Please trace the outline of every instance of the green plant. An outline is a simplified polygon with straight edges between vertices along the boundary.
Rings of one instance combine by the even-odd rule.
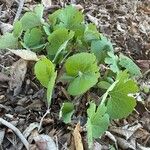
[[[99,33],[95,25],[90,23],[90,24],[85,23],[83,14],[74,7],[70,6],[60,9],[49,15],[47,23],[43,16],[43,6],[38,4],[32,12],[25,13],[21,19],[15,23],[12,33],[7,33],[0,37],[0,49],[11,48],[22,48],[36,52],[38,54],[45,54],[45,57],[43,57],[35,64],[34,71],[37,78],[40,82],[47,90],[47,107],[50,107],[53,92],[57,78],[57,69],[56,65],[60,67],[64,66],[64,72],[60,80],[66,80],[68,84],[67,90],[69,95],[76,96],[83,95],[93,87],[103,89],[103,94],[98,102],[100,103],[97,107],[93,99],[89,104],[89,108],[87,110],[87,122],[86,126],[89,146],[91,149],[94,139],[100,137],[107,129],[112,119],[120,119],[128,116],[133,110],[136,105],[136,101],[133,95],[139,91],[134,77],[142,76],[140,70],[136,64],[128,57],[121,54],[118,57],[114,52],[113,47],[110,41],[105,37]],[[66,123],[70,123],[72,115],[74,114],[74,102],[64,102],[60,111],[60,118]],[[106,67],[106,71],[100,74],[100,64]],[[94,93],[97,90],[93,90]]]

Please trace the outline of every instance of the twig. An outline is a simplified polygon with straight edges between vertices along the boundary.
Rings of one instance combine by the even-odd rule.
[[[18,8],[14,21],[15,22],[18,20],[21,14],[23,8],[24,2],[26,0],[19,0],[19,4]]]
[[[19,129],[18,129],[13,125],[2,118],[0,118],[0,123],[6,126],[15,132],[16,134],[20,139],[26,148],[28,150],[29,150],[29,143],[28,142],[20,131]]]
[[[48,109],[41,119],[40,122],[38,129],[38,131],[39,131],[42,125],[43,121],[43,120],[46,116],[49,112],[50,114],[50,109]]]

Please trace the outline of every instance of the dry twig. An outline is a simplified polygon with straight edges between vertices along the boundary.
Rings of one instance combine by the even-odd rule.
[[[18,20],[21,14],[25,0],[19,0],[19,4],[18,8],[14,21],[15,22]]]
[[[2,118],[0,118],[0,123],[6,126],[15,132],[16,134],[20,139],[26,148],[28,150],[29,150],[29,143],[28,142],[20,131],[19,129],[18,129],[13,125]]]

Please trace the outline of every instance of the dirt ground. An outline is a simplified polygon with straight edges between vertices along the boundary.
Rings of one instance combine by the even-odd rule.
[[[150,93],[145,92],[144,87],[150,88],[150,0],[94,0],[96,1],[88,0],[76,0],[64,1],[62,0],[58,1],[52,0],[50,4],[45,0],[42,1],[49,6],[45,10],[45,16],[49,13],[53,12],[59,8],[63,7],[68,4],[72,4],[83,10],[87,22],[92,22],[96,24],[99,31],[108,37],[112,42],[116,53],[121,52],[134,59],[135,63],[141,68],[143,75],[138,81],[141,90],[137,96],[138,102],[135,111],[126,119],[112,121],[108,131],[99,139],[95,140],[93,150],[106,150],[115,148],[121,150],[150,150]],[[83,145],[85,150],[88,149],[86,135],[84,129],[85,127],[86,117],[81,117],[85,110],[86,99],[81,97],[82,101],[82,104],[76,108],[77,112],[73,118],[72,124],[66,125],[59,119],[59,111],[64,99],[68,99],[65,89],[62,87],[61,83],[57,83],[53,97],[51,112],[46,115],[39,130],[37,129],[44,114],[45,114],[46,108],[44,101],[45,93],[44,95],[45,90],[35,78],[33,71],[33,61],[27,64],[24,62],[18,62],[19,58],[13,54],[7,51],[0,51],[0,117],[6,120],[22,132],[24,137],[30,144],[30,149],[35,150],[49,150],[51,145],[56,145],[59,150],[75,150],[73,131],[76,124],[80,121],[82,129],[81,133]],[[20,3],[16,0],[0,0],[0,31],[1,35],[7,31],[11,30],[14,19]],[[7,126],[0,120],[0,143],[0,149],[5,150],[20,150],[25,149],[20,138],[13,129]],[[41,1],[25,0],[21,14],[21,15],[30,10]],[[17,74],[23,73],[20,68],[26,66],[26,70],[22,70],[26,73],[18,77]],[[91,93],[91,97],[99,97]],[[47,135],[52,138],[47,140],[46,134]],[[89,96],[87,92],[87,97]]]

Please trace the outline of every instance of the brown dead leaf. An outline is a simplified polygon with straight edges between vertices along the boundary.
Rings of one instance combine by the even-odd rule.
[[[0,29],[3,35],[4,34],[7,32],[11,32],[13,28],[14,27],[10,24],[1,22],[0,25]]]
[[[52,1],[50,0],[42,0],[41,2],[44,6],[46,8],[50,8],[52,4]]]
[[[38,150],[58,150],[58,149],[55,143],[51,137],[47,135],[41,134],[40,134],[35,130],[33,133],[33,138],[35,142],[37,147],[38,147]]]
[[[7,75],[0,72],[0,82],[5,82],[10,80],[10,79]]]
[[[80,129],[80,124],[78,123],[75,128],[73,132],[74,140],[76,150],[83,150],[83,146],[82,139],[80,132],[81,128]]]
[[[7,49],[16,55],[20,57],[25,60],[32,61],[38,61],[39,60],[35,52],[29,51],[31,50],[19,49],[19,50]]]
[[[12,65],[10,73],[11,79],[9,83],[9,88],[12,92],[13,90],[13,95],[15,96],[19,94],[20,93],[22,84],[24,80],[27,69],[27,61],[23,60],[24,59],[20,59],[16,62],[12,64],[14,65]]]

